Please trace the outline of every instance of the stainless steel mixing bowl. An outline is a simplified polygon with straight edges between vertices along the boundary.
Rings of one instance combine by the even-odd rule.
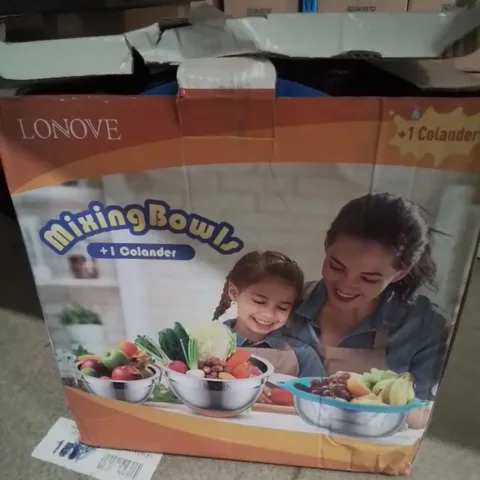
[[[124,401],[132,403],[142,403],[148,400],[152,393],[155,386],[160,379],[161,371],[158,367],[151,365],[147,367],[152,373],[152,377],[138,380],[121,381],[105,379],[84,375],[79,370],[80,379],[86,387],[89,392],[100,396],[106,398]]]
[[[304,399],[294,396],[294,403],[297,413],[305,422],[314,426],[328,429],[333,432],[350,436],[370,438],[379,438],[391,436],[401,430],[405,423],[407,413],[389,413],[367,412],[349,410]]]
[[[247,410],[257,401],[268,378],[274,371],[272,364],[263,358],[252,355],[249,361],[263,373],[258,376],[245,379],[225,380],[198,378],[173,371],[165,368],[164,373],[174,394],[188,407],[197,413],[207,416],[221,418],[227,418],[236,416]]]

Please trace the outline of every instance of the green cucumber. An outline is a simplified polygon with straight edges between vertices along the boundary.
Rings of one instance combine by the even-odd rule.
[[[172,353],[169,348],[169,346],[167,343],[167,334],[166,330],[163,330],[159,332],[158,337],[158,342],[160,347],[166,354],[170,359],[174,359],[172,357]]]
[[[173,360],[177,360],[181,361],[186,364],[186,360],[180,341],[172,328],[166,328],[165,331],[165,338],[164,340],[168,350],[172,355],[168,356]]]

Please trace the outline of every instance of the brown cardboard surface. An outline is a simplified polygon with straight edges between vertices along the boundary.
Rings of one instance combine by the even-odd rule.
[[[171,19],[185,18],[188,16],[189,4],[188,4],[174,6],[176,5],[134,9],[123,11],[123,19],[124,31],[130,31],[142,28],[150,25],[154,23],[162,23]]]
[[[224,0],[224,11],[227,16],[235,17],[254,16],[261,16],[273,13],[294,13],[299,11],[299,0],[245,0],[241,1],[237,0]]]
[[[445,12],[450,11],[470,5],[475,3],[475,0],[409,0],[408,11],[417,12]]]
[[[480,30],[477,29],[466,36],[464,40],[460,44],[462,49],[459,53],[464,56],[459,56],[454,59],[455,68],[468,72],[480,72]]]
[[[318,0],[318,6],[317,11],[320,12],[383,12],[401,12],[407,10],[408,0]]]

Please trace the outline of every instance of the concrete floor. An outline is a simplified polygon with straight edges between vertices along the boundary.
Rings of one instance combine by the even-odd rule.
[[[28,265],[15,223],[0,213],[0,284],[0,434],[0,479],[5,480],[72,480],[86,477],[31,458],[31,452],[59,416],[69,416],[55,369],[45,328],[40,316],[35,290]],[[480,310],[480,267],[472,278],[469,296],[444,380],[439,394],[432,424],[413,467],[412,478],[424,480],[478,480],[480,476],[480,416],[475,409],[480,407],[480,372],[476,355],[480,344],[480,322],[477,317]],[[277,480],[337,480],[385,478],[377,475],[363,475],[265,465],[180,457],[164,456],[154,478],[160,480],[220,479],[231,480],[273,478]]]

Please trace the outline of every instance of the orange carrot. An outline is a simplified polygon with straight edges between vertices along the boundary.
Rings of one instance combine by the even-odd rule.
[[[236,366],[244,363],[248,361],[250,357],[249,353],[246,349],[242,348],[237,348],[236,350],[230,357],[227,361],[227,367],[231,369],[235,368]]]

